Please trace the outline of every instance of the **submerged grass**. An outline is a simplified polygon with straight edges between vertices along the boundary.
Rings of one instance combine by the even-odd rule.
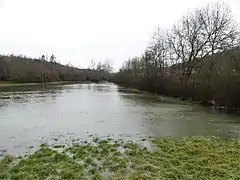
[[[0,179],[94,179],[98,180],[105,179],[128,179],[132,180],[143,179],[240,179],[240,140],[224,140],[216,138],[211,138],[193,137],[179,140],[175,140],[168,138],[159,138],[152,140],[157,148],[152,150],[133,142],[129,141],[125,142],[121,141],[115,141],[111,139],[103,140],[95,137],[91,143],[86,142],[77,144],[77,142],[70,146],[56,146],[53,148],[43,146],[33,154],[21,158],[21,159],[10,156],[4,157],[0,162]],[[61,147],[61,152],[56,149]]]

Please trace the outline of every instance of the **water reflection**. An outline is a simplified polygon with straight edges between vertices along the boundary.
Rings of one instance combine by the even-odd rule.
[[[134,104],[136,108],[143,107],[139,113],[141,114],[141,118],[138,119],[141,120],[142,126],[147,129],[148,133],[154,136],[169,136],[173,137],[196,136],[218,136],[224,138],[231,138],[238,137],[239,135],[240,126],[235,124],[240,120],[238,116],[224,114],[220,114],[218,111],[214,111],[210,108],[205,108],[200,106],[194,105],[187,105],[183,103],[179,104],[175,101],[169,98],[170,101],[166,101],[166,99],[158,98],[156,96],[148,94],[134,94],[134,91],[128,90],[124,90],[120,89],[118,90],[120,98],[124,101],[130,106]]]
[[[112,83],[100,84],[102,83],[97,84],[93,83],[89,83],[88,85],[87,83],[87,89],[92,91],[95,92],[112,92],[112,91],[115,86],[114,87]]]
[[[33,102],[44,102],[50,100],[48,99],[54,100],[62,94],[64,89],[67,93],[67,87],[63,88],[63,86],[57,86],[47,87],[35,86],[33,87],[19,87],[1,88],[0,91],[0,108],[6,106],[10,104],[23,104]]]

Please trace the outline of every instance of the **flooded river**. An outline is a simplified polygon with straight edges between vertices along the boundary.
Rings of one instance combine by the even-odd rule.
[[[46,142],[59,142],[70,141],[75,138],[81,138],[85,139],[93,134],[102,137],[110,136],[120,138],[133,138],[149,136],[161,137],[170,136],[178,138],[185,136],[199,135],[204,136],[218,136],[224,138],[231,138],[238,137],[240,133],[240,118],[236,116],[221,114],[213,109],[190,105],[157,96],[131,91],[113,84],[77,84],[73,85],[66,85],[47,87],[24,87],[0,88],[0,149],[6,149],[9,154],[16,154],[28,151],[30,147]]]

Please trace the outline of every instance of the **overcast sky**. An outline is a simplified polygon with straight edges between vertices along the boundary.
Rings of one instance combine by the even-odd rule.
[[[132,56],[139,55],[143,52],[147,44],[151,37],[151,35],[158,25],[163,29],[169,27],[180,18],[187,11],[214,1],[215,0],[0,0],[0,54],[22,54],[33,57],[39,57],[43,54],[54,54],[59,61],[64,64],[69,62],[78,67],[87,68],[93,58],[97,61],[103,61],[110,58],[116,69],[120,67],[123,61]],[[225,2],[230,5],[237,21],[240,22],[240,0],[225,0]]]

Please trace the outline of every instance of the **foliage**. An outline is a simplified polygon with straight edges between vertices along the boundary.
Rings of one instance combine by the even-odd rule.
[[[40,83],[45,82],[68,81],[96,81],[96,82],[104,80],[110,80],[110,74],[105,71],[101,71],[86,69],[79,69],[75,67],[71,66],[66,66],[56,62],[56,58],[53,54],[50,58],[50,60],[48,63],[46,56],[44,55],[39,59],[34,59],[23,56],[14,56],[16,55],[5,56],[1,55],[0,58],[0,81],[9,81],[15,83]]]
[[[125,62],[119,72],[115,75],[114,82],[121,85],[132,87],[171,96],[178,97],[185,99],[195,100],[207,104],[214,99],[217,105],[229,109],[240,108],[240,98],[239,94],[240,86],[240,57],[239,30],[232,15],[231,10],[226,4],[214,3],[205,7],[197,9],[184,16],[167,32],[162,31],[159,27],[153,35],[152,40],[142,56],[131,58]]]

